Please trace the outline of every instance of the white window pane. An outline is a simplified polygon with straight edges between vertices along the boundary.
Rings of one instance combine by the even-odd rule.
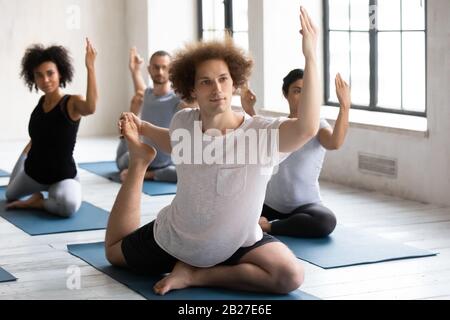
[[[238,1],[233,1],[233,30],[236,31],[248,31],[248,0],[236,0]]]
[[[203,34],[203,40],[223,40],[225,37],[225,31],[223,30],[219,30],[215,31],[204,31]]]
[[[369,34],[364,32],[356,32],[351,34],[351,75],[352,99],[353,104],[368,106],[370,103],[370,51]]]
[[[402,18],[403,30],[424,30],[425,26],[425,0],[402,0],[402,12],[403,16]]]
[[[425,37],[424,32],[404,32],[403,35],[403,107],[405,110],[412,111],[425,112],[426,101],[425,96],[425,46]]]
[[[349,0],[329,0],[329,19],[330,29],[335,30],[349,30]]]
[[[235,32],[233,35],[234,42],[240,47],[245,50],[248,51],[249,47],[249,41],[248,32]]]
[[[401,13],[400,12],[401,9],[400,0],[378,0],[377,11],[378,9],[378,30],[400,30]]]
[[[330,32],[330,41],[329,39],[330,47],[330,69],[329,82],[330,86],[329,99],[332,102],[339,102],[336,95],[335,80],[336,73],[340,73],[344,79],[349,79],[350,71],[350,67],[349,32]]]
[[[401,41],[400,32],[380,32],[378,36],[378,62],[379,66],[378,73],[378,106],[386,108],[397,109],[401,109],[401,47],[400,49]]]
[[[202,0],[202,7],[203,29],[208,30],[223,29],[225,25],[225,9],[224,5],[223,0]]]
[[[369,0],[350,0],[350,14],[351,30],[361,30],[365,31],[369,30]]]

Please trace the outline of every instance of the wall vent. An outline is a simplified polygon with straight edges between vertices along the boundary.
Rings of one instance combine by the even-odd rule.
[[[386,176],[392,178],[397,178],[397,159],[394,159],[376,155],[364,153],[358,153],[358,166],[360,171],[366,173],[370,174]]]

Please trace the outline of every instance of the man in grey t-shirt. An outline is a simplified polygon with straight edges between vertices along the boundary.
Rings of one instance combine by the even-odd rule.
[[[138,116],[143,120],[153,123],[159,127],[168,128],[175,113],[185,106],[179,97],[172,90],[168,75],[169,65],[171,61],[170,54],[164,51],[158,51],[153,54],[149,62],[148,71],[153,82],[153,88],[146,88],[145,82],[140,71],[143,61],[137,52],[135,47],[130,50],[130,61],[129,66],[133,81],[135,92],[131,105],[130,111]],[[148,169],[145,176],[145,180],[151,180],[173,182],[177,182],[177,174],[170,155],[157,148],[157,156]],[[129,159],[129,154],[127,145],[125,140],[121,140],[117,150],[116,161],[117,166],[121,173],[120,175],[121,181],[124,181],[128,173]],[[144,137],[143,142],[153,147],[157,146],[150,140]]]

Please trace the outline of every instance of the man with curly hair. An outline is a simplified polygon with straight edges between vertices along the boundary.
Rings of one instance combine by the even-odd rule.
[[[154,286],[154,292],[163,295],[172,290],[195,286],[211,286],[250,291],[286,294],[296,289],[303,283],[304,275],[303,267],[293,253],[283,244],[271,236],[263,233],[258,223],[270,174],[264,174],[265,169],[272,169],[278,156],[283,157],[299,148],[316,135],[319,125],[320,94],[316,58],[317,31],[303,7],[300,11],[303,40],[303,50],[306,60],[304,93],[302,99],[302,117],[297,119],[273,119],[250,116],[231,110],[232,93],[247,82],[253,62],[229,40],[222,42],[215,41],[198,43],[190,45],[176,55],[171,67],[170,76],[176,92],[188,100],[196,99],[200,109],[188,109],[178,112],[173,119],[170,129],[164,129],[142,121],[131,113],[123,114],[118,126],[127,140],[130,150],[130,163],[129,174],[118,195],[109,219],[105,242],[106,256],[113,265],[127,267],[134,271],[156,275],[170,273]],[[223,155],[227,157],[226,164],[219,162],[213,164],[189,162],[197,156],[197,151],[184,149],[182,158],[187,160],[176,162],[178,177],[178,191],[172,203],[160,211],[156,220],[140,228],[140,207],[142,180],[148,165],[155,157],[156,150],[138,141],[140,135],[151,138],[161,149],[169,152],[178,147],[180,135],[192,145],[198,143],[195,138],[199,131],[202,139],[200,148],[204,151],[226,144]],[[228,162],[232,147],[246,139],[249,132],[263,132],[256,145],[273,149],[269,157],[274,161],[269,164],[258,162],[254,163]],[[244,150],[245,160],[255,151],[251,146]],[[216,152],[217,159],[221,157],[221,152]],[[277,144],[268,144],[276,138]]]
[[[98,96],[95,72],[95,61],[97,53],[90,41],[86,38],[86,51],[85,62],[87,70],[87,93],[86,98],[78,95],[70,95],[62,93],[62,88],[72,81],[74,71],[71,59],[67,49],[61,46],[51,46],[47,48],[41,45],[34,45],[28,48],[22,60],[22,68],[21,75],[30,90],[36,89],[44,93],[31,115],[29,123],[29,133],[31,140],[22,153],[13,170],[6,192],[6,198],[10,203],[5,207],[10,210],[29,208],[45,210],[52,214],[64,217],[68,217],[74,214],[80,207],[82,202],[81,187],[73,154],[79,125],[82,117],[94,114],[96,107]],[[48,191],[48,198],[44,198],[42,191]],[[20,199],[28,195],[32,196],[24,201]]]

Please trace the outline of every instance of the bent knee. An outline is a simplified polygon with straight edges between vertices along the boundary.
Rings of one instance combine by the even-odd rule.
[[[297,289],[303,284],[304,280],[304,270],[301,264],[299,262],[290,264],[283,266],[278,270],[275,281],[275,289],[277,293],[283,294],[287,294]]]
[[[7,188],[5,191],[5,197],[8,202],[18,200],[18,199],[15,194],[14,194],[10,188]]]
[[[121,267],[126,266],[126,262],[122,252],[121,245],[122,241],[120,241],[120,242],[114,245],[110,246],[105,245],[105,254],[106,258],[111,265]]]
[[[69,199],[66,197],[59,197],[55,199],[53,203],[56,203],[56,207],[55,209],[55,205],[51,205],[48,209],[52,211],[56,214],[60,216],[65,218],[69,218],[72,216],[80,209],[81,205],[81,201],[79,200]]]
[[[317,237],[326,237],[330,235],[335,229],[337,224],[337,222],[336,218],[334,214],[330,214],[323,217],[322,218],[317,229]]]
[[[61,210],[60,215],[64,217],[70,217],[76,213],[80,208],[81,206],[81,202],[73,201],[64,201],[61,206]]]

